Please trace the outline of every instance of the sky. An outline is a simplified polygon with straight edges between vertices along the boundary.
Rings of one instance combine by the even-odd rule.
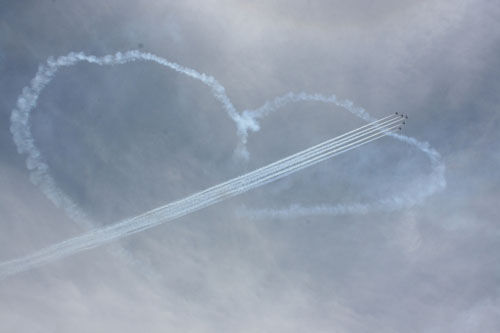
[[[20,95],[47,59],[77,52],[99,56],[135,50],[156,55],[217,79],[237,111],[253,110],[288,92],[330,95],[349,100],[378,119],[398,111],[410,115],[402,134],[427,144],[441,155],[445,183],[433,176],[434,165],[421,150],[392,138],[385,138],[203,210],[119,240],[0,280],[0,331],[11,332],[305,332],[496,332],[500,331],[500,209],[499,141],[500,65],[500,3],[486,0],[356,1],[125,1],[5,0],[0,3],[0,263],[136,215],[227,180],[365,124],[342,107],[310,100],[291,103],[259,120],[260,130],[248,132],[247,159],[238,154],[238,129],[206,84],[150,61],[108,66],[81,63],[61,69],[43,90],[30,117],[30,130],[56,190],[75,205],[70,208],[55,201],[27,168],[25,154],[19,154],[11,130],[11,116]],[[357,207],[390,200],[394,206],[334,211],[325,207]],[[409,200],[429,188],[434,189],[418,200]],[[85,215],[85,224],[74,215]]]

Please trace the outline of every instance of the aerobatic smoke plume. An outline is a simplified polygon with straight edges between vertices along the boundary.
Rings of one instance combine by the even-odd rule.
[[[27,256],[9,261],[0,263],[0,278],[8,276],[76,253],[102,245],[126,236],[145,230],[186,215],[255,188],[285,177],[290,174],[383,137],[401,125],[401,119],[396,116],[390,116],[327,141],[248,173],[189,196],[185,198],[160,207],[132,218],[126,219],[115,224],[92,230],[84,234],[53,245]]]
[[[391,211],[416,204],[446,185],[444,177],[444,165],[438,152],[425,143],[403,135],[389,132],[399,121],[398,117],[388,117],[376,122],[363,108],[357,107],[349,100],[339,100],[335,95],[325,96],[320,94],[296,93],[289,93],[275,99],[254,110],[237,111],[226,94],[223,86],[213,77],[196,71],[152,54],[138,51],[130,51],[101,57],[77,53],[70,53],[55,59],[51,58],[44,64],[40,66],[36,75],[28,86],[24,88],[11,115],[11,132],[19,153],[28,155],[26,161],[31,179],[55,205],[64,209],[69,216],[83,226],[92,230],[82,235],[49,247],[29,256],[0,264],[0,276],[6,276],[82,250],[94,247],[173,219],[275,180],[331,157],[352,149],[385,135],[389,135],[395,139],[415,147],[424,153],[430,160],[432,171],[425,184],[404,193],[370,203],[354,203],[350,205],[339,205],[308,207],[295,204],[286,209],[276,210],[265,209],[245,212],[253,217],[272,216],[281,217],[314,214],[348,214],[384,210]],[[49,168],[35,142],[31,132],[30,115],[36,106],[39,96],[61,68],[73,66],[81,62],[86,62],[98,65],[119,65],[135,61],[151,61],[200,81],[208,86],[227,114],[235,123],[239,141],[235,153],[243,159],[249,159],[249,154],[246,148],[249,131],[257,132],[260,128],[258,120],[292,103],[302,101],[312,101],[332,104],[343,108],[362,119],[373,123],[316,146],[310,148],[267,166],[154,210],[103,228],[97,228],[85,215],[75,202],[58,187],[50,172]]]

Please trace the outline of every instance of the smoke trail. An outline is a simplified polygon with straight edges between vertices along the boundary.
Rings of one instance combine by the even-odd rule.
[[[349,100],[340,100],[335,95],[327,96],[319,94],[291,93],[278,97],[255,110],[248,110],[238,113],[227,96],[224,88],[215,78],[149,53],[143,53],[137,50],[100,57],[78,53],[70,53],[57,59],[49,58],[46,64],[40,66],[29,86],[24,88],[11,115],[11,132],[19,153],[27,155],[26,163],[30,173],[30,178],[55,205],[65,210],[68,215],[80,225],[90,229],[96,227],[85,215],[78,205],[57,186],[40,151],[36,146],[30,127],[30,114],[36,106],[38,98],[44,89],[52,80],[60,68],[73,66],[81,62],[86,62],[98,65],[117,65],[135,61],[148,61],[156,63],[200,81],[211,89],[212,94],[221,104],[226,113],[235,123],[238,135],[237,156],[248,159],[249,155],[246,147],[249,131],[257,132],[260,128],[258,120],[294,102],[312,101],[332,104],[343,108],[366,121],[375,120],[363,108],[357,107]],[[367,204],[358,203],[347,205],[326,205],[306,207],[296,204],[284,209],[276,210],[256,210],[245,212],[254,217],[276,216],[280,217],[315,214],[340,214],[363,213],[379,210],[394,210],[414,205],[445,186],[444,165],[438,152],[425,143],[399,134],[389,134],[394,138],[415,147],[427,155],[431,163],[432,171],[426,182],[401,194]],[[323,147],[316,150],[308,150],[307,155],[298,155],[286,162],[290,172],[295,172],[295,167],[304,167],[306,158],[328,155],[335,146],[325,143]],[[191,196],[189,200],[184,201],[184,205],[192,205],[199,200],[205,199],[222,189],[215,187]],[[244,178],[250,182],[262,180],[263,173],[254,173],[251,178]],[[264,171],[269,172],[283,171],[275,166]],[[242,183],[232,183],[237,188],[244,188]],[[235,188],[223,187],[224,191],[233,191]],[[337,148],[341,144],[337,142]]]
[[[76,253],[102,245],[118,239],[153,227],[186,215],[224,200],[284,177],[290,174],[383,137],[398,125],[391,124],[386,126],[374,126],[372,131],[361,135],[354,133],[350,135],[347,142],[339,146],[335,141],[325,145],[321,144],[296,154],[261,168],[203,191],[132,218],[124,220],[115,224],[92,230],[84,234],[50,246],[28,256],[0,263],[0,279]]]
[[[446,187],[445,172],[445,166],[439,153],[426,142],[421,142],[414,138],[395,133],[389,135],[404,143],[414,147],[425,154],[430,161],[432,170],[424,183],[409,189],[404,193],[395,195],[372,202],[366,203],[341,204],[335,205],[325,204],[310,206],[305,206],[295,203],[286,208],[274,209],[252,209],[243,207],[239,213],[252,218],[285,218],[315,215],[332,215],[365,214],[377,211],[393,211],[414,206],[422,202],[430,195]],[[310,101],[332,104],[343,108],[365,121],[373,121],[374,119],[365,109],[355,106],[350,100],[340,100],[334,95],[327,96],[320,94],[294,93],[290,92],[271,101],[256,109],[243,111],[243,116],[247,119],[258,120],[292,103]],[[249,135],[245,132],[245,139]]]

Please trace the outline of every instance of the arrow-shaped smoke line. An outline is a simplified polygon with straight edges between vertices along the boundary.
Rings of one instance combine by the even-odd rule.
[[[24,257],[0,263],[0,278],[4,278],[77,253],[86,250],[91,249],[187,215],[191,213],[287,176],[293,173],[383,137],[400,124],[389,123],[388,125],[373,124],[373,130],[367,135],[360,136],[356,133],[364,130],[351,131],[349,136],[340,136],[350,140],[339,146],[335,143],[340,140],[328,140],[329,144],[325,145],[320,144],[313,154],[309,149],[293,155],[292,159],[288,157],[259,169],[174,202],[168,204],[132,218],[126,219],[115,224],[92,230],[81,235],[53,245]]]

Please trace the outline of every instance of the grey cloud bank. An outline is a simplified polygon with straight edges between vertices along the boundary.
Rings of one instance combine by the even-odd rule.
[[[307,5],[300,2],[140,2],[6,2],[0,14],[1,127],[0,132],[0,261],[17,257],[84,232],[30,183],[23,157],[17,154],[9,129],[9,117],[19,94],[47,58],[77,51],[100,55],[139,48],[217,77],[238,110],[252,109],[289,91],[318,92],[351,99],[377,117],[400,110],[411,115],[405,134],[427,141],[441,153],[446,165],[447,188],[408,210],[355,216],[304,215],[300,217],[249,219],[236,213],[241,208],[284,208],[294,205],[325,205],[363,202],[408,191],[426,179],[430,171],[427,159],[415,150],[387,139],[217,206],[119,242],[135,263],[113,255],[118,246],[93,250],[5,280],[0,285],[0,327],[2,331],[174,331],[473,332],[496,332],[499,328],[499,214],[495,203],[499,200],[498,154],[499,28],[500,5],[490,1],[466,1],[380,2],[375,8],[362,1]],[[342,109],[309,101],[298,103],[262,119],[260,132],[248,135],[249,161],[244,163],[233,158],[237,140],[233,125],[206,87],[150,64],[132,64],[117,68],[96,68],[82,64],[60,73],[42,94],[32,120],[32,132],[57,184],[97,223],[105,225],[185,196],[359,126],[361,122]],[[138,267],[148,267],[148,274],[138,272]]]

